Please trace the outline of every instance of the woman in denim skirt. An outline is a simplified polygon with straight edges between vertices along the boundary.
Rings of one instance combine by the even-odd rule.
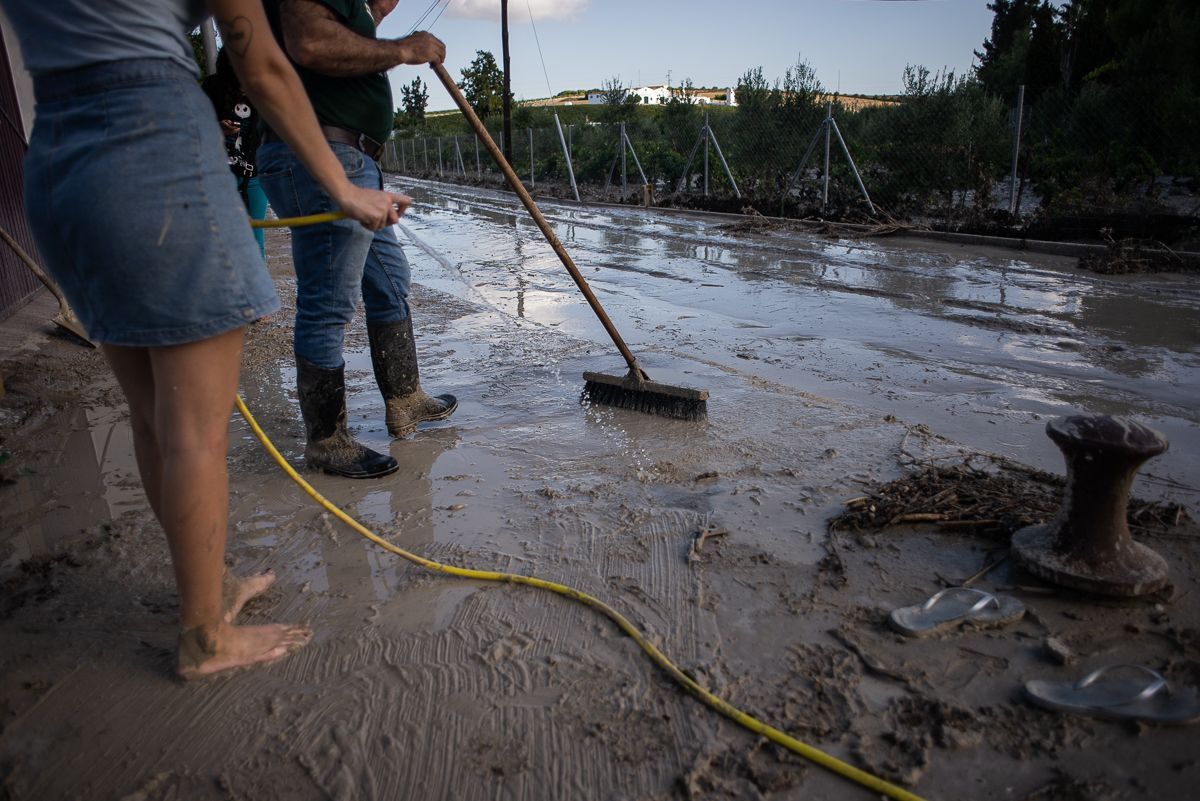
[[[280,308],[227,164],[220,127],[203,92],[186,34],[209,12],[215,17],[244,89],[273,129],[288,141],[345,213],[372,231],[394,223],[410,201],[404,196],[353,187],[325,141],[297,76],[273,39],[259,0],[148,0],[63,0],[53,3],[0,0],[21,44],[24,59],[35,81],[36,119],[26,163],[26,207],[43,259],[70,303],[112,367],[128,401],[139,470],[148,499],[167,536],[182,606],[177,673],[189,679],[279,658],[307,642],[311,632],[303,625],[235,626],[233,621],[244,603],[271,585],[271,573],[239,580],[225,574],[224,560],[228,519],[227,432],[237,386],[245,325]]]

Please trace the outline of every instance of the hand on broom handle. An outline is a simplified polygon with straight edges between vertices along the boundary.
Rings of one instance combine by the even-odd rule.
[[[625,343],[582,275],[514,171],[447,71],[441,63],[430,63],[431,67],[474,130],[476,134],[505,176],[509,184],[520,199],[568,271],[628,364],[632,375],[642,379],[648,378]]]

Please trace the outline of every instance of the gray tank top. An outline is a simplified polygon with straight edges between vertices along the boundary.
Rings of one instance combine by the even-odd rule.
[[[35,76],[100,63],[139,58],[165,58],[175,61],[198,75],[199,70],[186,34],[203,20],[207,13],[204,0],[28,0],[0,0],[0,4],[16,33],[26,68]]]

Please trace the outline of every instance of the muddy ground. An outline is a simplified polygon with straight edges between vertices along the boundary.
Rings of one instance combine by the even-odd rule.
[[[401,461],[399,474],[368,483],[308,475],[317,488],[384,537],[430,558],[557,579],[600,596],[628,616],[685,669],[723,697],[796,736],[931,799],[1188,799],[1200,778],[1200,728],[1157,728],[1043,712],[1021,698],[1025,680],[1076,677],[1099,665],[1132,662],[1162,670],[1173,683],[1200,687],[1200,531],[1197,527],[1200,288],[1182,276],[1096,277],[1055,259],[784,232],[734,234],[704,220],[546,204],[547,214],[654,379],[711,391],[709,422],[697,425],[578,404],[583,369],[617,370],[620,362],[532,226],[502,194],[413,184],[418,204],[402,226],[417,279],[414,308],[426,388],[458,394],[459,412],[403,441],[389,442],[360,324],[349,337],[350,422],[360,438]],[[0,411],[0,731],[0,799],[251,799],[842,799],[874,796],[735,727],[678,690],[613,626],[586,608],[535,590],[435,577],[373,547],[314,506],[271,462],[239,418],[233,421],[230,559],[238,572],[274,567],[278,586],[249,608],[249,620],[312,620],[316,641],[279,665],[190,686],[170,678],[177,612],[166,547],[138,485],[124,404],[99,357],[44,329],[0,365],[6,388]],[[1041,432],[1048,418],[1077,412],[1133,414],[1169,435],[1173,449],[1147,466],[1134,492],[1184,511],[1136,530],[1170,562],[1172,587],[1148,599],[1109,602],[1049,588],[1003,561],[971,585],[1016,595],[1030,612],[1013,626],[910,641],[888,629],[887,612],[972,577],[1005,554],[1006,538],[993,530],[913,524],[829,533],[827,522],[912,470],[1002,458],[1061,474],[1061,457]],[[288,308],[250,329],[242,382],[246,402],[291,463],[302,464]],[[287,307],[293,297],[285,234],[271,235],[268,256]],[[694,551],[698,531],[726,531]]]

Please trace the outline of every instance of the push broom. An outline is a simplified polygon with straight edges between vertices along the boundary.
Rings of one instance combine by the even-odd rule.
[[[583,372],[585,383],[582,397],[591,402],[679,419],[698,420],[706,418],[708,391],[668,385],[652,381],[641,367],[536,204],[449,74],[439,62],[430,65],[518,196],[584,296],[627,363],[629,369],[625,377],[593,372]]]
[[[6,230],[0,229],[0,237],[12,250],[20,261],[24,263],[55,298],[59,306],[59,312],[51,321],[61,328],[73,334],[89,346],[95,347],[95,343],[91,341],[81,323],[73,312],[59,289],[34,260]]]

